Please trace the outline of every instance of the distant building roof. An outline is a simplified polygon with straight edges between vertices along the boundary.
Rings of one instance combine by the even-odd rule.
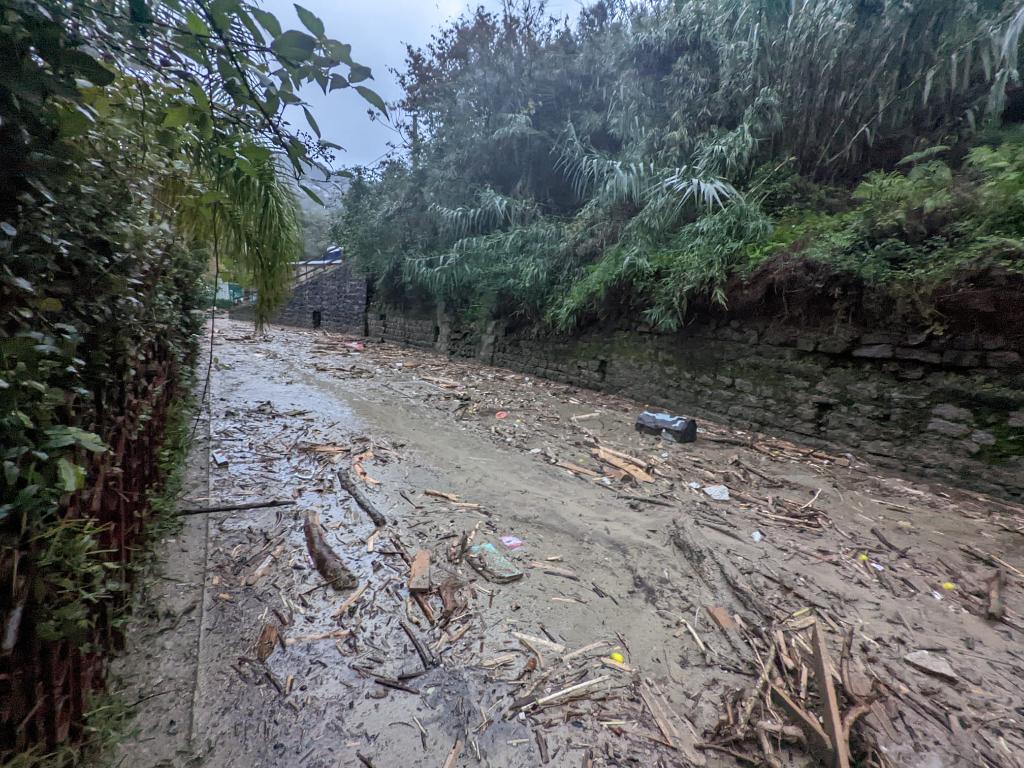
[[[296,263],[296,267],[317,266],[323,266],[337,263],[343,260],[343,250],[337,246],[333,246],[325,250],[321,258],[301,261]]]

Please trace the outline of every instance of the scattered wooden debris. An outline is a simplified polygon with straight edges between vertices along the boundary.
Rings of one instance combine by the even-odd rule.
[[[532,650],[535,648],[547,650],[548,652],[559,655],[564,654],[566,649],[564,645],[542,638],[537,637],[518,632],[512,632],[511,635]]]
[[[443,616],[442,620],[445,624],[454,617],[466,611],[469,605],[469,599],[472,593],[467,589],[466,584],[452,575],[440,584],[439,591],[443,608],[442,612]]]
[[[816,623],[812,629],[812,655],[816,683],[822,698],[823,719],[826,733],[828,734],[833,747],[835,768],[850,768],[849,745],[844,731],[833,681],[833,671],[829,657],[828,650],[820,624]]]
[[[443,768],[454,768],[464,748],[464,739],[457,739],[446,759]]]
[[[624,472],[637,482],[654,483],[654,477],[645,470],[646,464],[637,459],[610,450],[599,445],[591,451],[592,456]]]
[[[720,606],[707,606],[706,609],[709,615],[719,627],[722,631],[731,632],[736,630],[736,624],[730,613],[724,608]]]
[[[307,635],[303,635],[290,637],[285,640],[286,646],[291,646],[299,643],[341,639],[349,636],[352,632],[347,629],[338,629],[329,631]]]
[[[268,622],[264,626],[256,642],[255,649],[255,655],[260,662],[263,662],[270,657],[275,649],[281,641],[280,635],[277,626]]]
[[[554,463],[554,466],[567,470],[577,475],[592,478],[596,478],[600,477],[600,473],[566,460],[559,460]]]
[[[362,452],[353,456],[351,462],[352,472],[366,484],[372,486],[380,485],[380,481],[370,476],[366,471],[362,463],[369,460],[374,457],[373,449],[370,448]]]
[[[408,636],[421,660],[425,669],[429,669],[437,666],[440,662],[435,655],[430,649],[418,636],[413,628],[405,620],[400,620],[400,624],[402,628]]]
[[[361,586],[346,599],[332,615],[332,618],[338,618],[344,616],[348,611],[362,596],[369,586],[369,582],[364,582]]]
[[[999,567],[989,579],[987,585],[987,594],[988,600],[986,610],[986,614],[989,619],[996,620],[1004,619],[1006,610],[1004,596],[1006,577],[1005,570]]]
[[[259,582],[270,570],[275,560],[274,554],[268,554],[259,565],[250,574],[245,577],[244,582],[247,586],[253,586]]]
[[[691,732],[683,733],[671,722],[670,709],[659,694],[653,689],[651,684],[645,681],[640,683],[639,690],[642,700],[653,717],[658,728],[668,745],[673,749],[683,752],[688,764],[698,766],[706,766],[706,758],[697,750]]]
[[[489,669],[493,669],[510,664],[514,663],[519,656],[515,653],[507,653],[481,661],[480,663],[482,667]]]
[[[306,514],[304,525],[304,529],[307,548],[317,570],[327,581],[328,585],[339,591],[349,589],[356,586],[357,580],[355,576],[347,567],[341,559],[325,541],[320,525],[318,513],[311,511]]]
[[[581,695],[589,690],[606,682],[611,678],[607,675],[603,675],[596,678],[590,679],[567,687],[519,706],[523,710],[539,708]]]
[[[431,590],[430,552],[424,549],[416,550],[411,563],[408,584],[409,590],[422,592]]]
[[[339,481],[342,487],[353,499],[356,503],[370,518],[377,527],[383,527],[387,525],[387,519],[377,508],[375,504],[371,501],[363,489],[354,482],[349,471],[342,469],[338,471]]]
[[[285,506],[292,506],[296,504],[296,500],[269,500],[244,503],[219,505],[210,507],[188,508],[178,510],[174,515],[179,517],[224,512],[242,511],[266,508],[275,508]]]
[[[435,498],[437,498],[452,502],[459,502],[460,500],[459,496],[455,494],[434,490],[428,489],[424,491],[424,495]]]
[[[541,571],[546,574],[559,576],[576,581],[580,580],[579,576],[574,572],[569,569],[559,567],[545,562],[535,561],[531,561],[530,567]]]

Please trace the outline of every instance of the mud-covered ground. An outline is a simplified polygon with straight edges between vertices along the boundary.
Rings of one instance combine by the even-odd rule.
[[[135,732],[111,759],[124,766],[501,766],[809,765],[843,747],[843,723],[830,724],[825,676],[830,679],[840,720],[845,717],[855,765],[944,766],[1024,766],[1024,607],[1024,515],[1020,508],[949,487],[929,486],[879,471],[853,454],[832,455],[703,421],[696,443],[676,444],[632,430],[643,404],[387,344],[357,342],[338,335],[278,328],[259,338],[244,324],[218,320],[209,404],[209,446],[198,440],[183,508],[267,500],[293,501],[291,506],[185,517],[184,529],[165,543],[165,566],[149,581],[115,685],[137,713]],[[358,576],[359,588],[335,590],[312,565],[302,527],[309,512],[318,512],[324,539]],[[474,569],[466,555],[488,543],[525,575],[510,583],[495,583]],[[340,485],[339,471],[350,477],[389,524],[379,530]],[[428,589],[410,594],[410,562],[421,549],[430,553]]]

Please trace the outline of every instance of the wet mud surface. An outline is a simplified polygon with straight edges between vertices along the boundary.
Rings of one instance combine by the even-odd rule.
[[[816,735],[799,714],[823,712],[829,697],[814,670],[818,643],[826,647],[839,713],[849,718],[851,750],[861,765],[1024,765],[1024,656],[1021,652],[1024,518],[1020,508],[950,487],[930,486],[881,472],[853,455],[833,455],[703,422],[696,443],[681,445],[634,432],[632,423],[643,404],[400,347],[281,327],[255,338],[246,324],[218,320],[211,388],[208,446],[197,442],[185,507],[276,499],[294,505],[191,517],[164,548],[165,564],[148,587],[114,683],[137,705],[136,732],[111,759],[124,766],[539,766],[812,765]],[[359,588],[339,591],[326,584],[308,554],[302,525],[308,512],[318,513],[324,539],[358,578]],[[512,583],[496,583],[471,566],[473,546],[488,543],[524,575]],[[389,524],[379,530],[342,487],[339,471],[354,482]],[[426,590],[410,591],[410,566],[421,549],[430,553]],[[1003,619],[990,618],[992,578],[1002,571]]]

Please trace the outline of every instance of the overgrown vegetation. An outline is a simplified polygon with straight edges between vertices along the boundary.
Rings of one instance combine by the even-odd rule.
[[[1022,111],[1018,64],[1024,5],[1020,0],[657,0],[645,3],[605,0],[587,5],[575,22],[550,19],[541,1],[510,0],[499,14],[477,10],[439,32],[424,50],[409,49],[399,105],[405,142],[385,164],[360,171],[335,219],[334,236],[375,276],[380,299],[396,303],[443,301],[450,309],[540,321],[567,330],[610,313],[627,313],[667,329],[678,327],[693,300],[726,303],[728,281],[782,254],[817,259],[892,291],[920,292],[964,265],[990,261],[1020,271],[1024,233],[1018,213],[1023,149],[1019,131],[996,128]]]
[[[304,9],[297,9],[306,30],[282,30],[275,16],[240,0],[128,0],[124,2],[7,0],[0,15],[0,587],[0,762],[33,745],[43,752],[87,733],[76,715],[89,688],[103,681],[98,658],[117,631],[117,617],[149,506],[170,468],[161,459],[169,410],[183,392],[202,318],[202,276],[223,262],[248,275],[260,293],[259,321],[282,299],[302,243],[290,169],[298,173],[329,156],[333,145],[287,130],[282,110],[303,107],[296,91],[309,82],[330,90],[352,86],[373,105],[380,97],[361,84],[371,73],[351,59],[350,47],[327,37],[322,22]],[[73,669],[60,677],[49,669]]]

